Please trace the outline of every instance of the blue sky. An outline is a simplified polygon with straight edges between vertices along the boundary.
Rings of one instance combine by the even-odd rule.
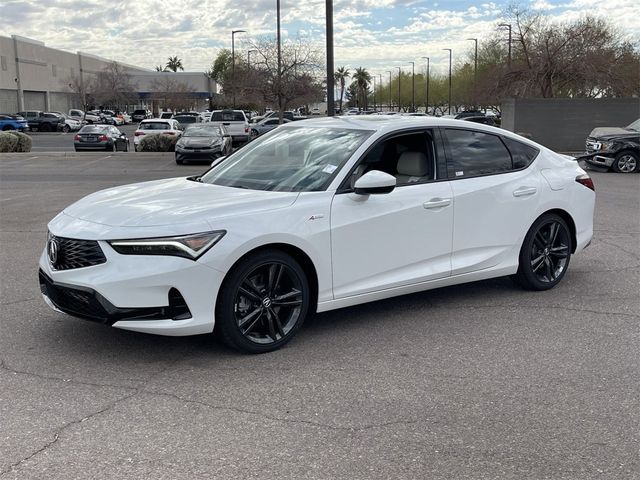
[[[206,70],[221,48],[230,47],[232,29],[245,29],[247,34],[236,35],[237,48],[243,49],[244,38],[275,35],[275,0],[109,0],[0,0],[0,35],[16,34],[44,41],[48,46],[73,51],[78,50],[149,68],[166,62],[168,56],[179,55],[188,71]],[[334,0],[335,64],[350,67],[364,66],[374,73],[381,73],[395,66],[404,66],[409,70],[408,61],[417,61],[417,68],[424,68],[420,56],[430,56],[434,72],[447,68],[447,54],[442,48],[452,48],[454,59],[460,61],[470,52],[473,44],[467,38],[483,38],[493,35],[507,5],[508,1],[439,0]],[[615,24],[626,37],[638,43],[640,36],[640,0],[521,0],[519,4],[547,16],[550,21],[567,21],[589,14],[608,19]],[[284,35],[300,35],[324,48],[325,0],[281,0]]]

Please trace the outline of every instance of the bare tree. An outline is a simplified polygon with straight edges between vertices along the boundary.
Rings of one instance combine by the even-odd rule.
[[[133,103],[137,100],[137,95],[135,92],[135,87],[132,82],[131,77],[124,68],[116,62],[109,64],[101,71],[97,74],[95,90],[93,96],[98,103],[105,106],[116,108]]]
[[[151,84],[150,88],[153,93],[152,98],[161,102],[163,108],[172,110],[173,111],[187,109],[192,102],[194,90],[196,89],[186,83],[174,79],[167,75],[160,79],[154,80]]]
[[[74,74],[69,76],[66,80],[70,91],[73,93],[76,101],[81,106],[86,118],[86,112],[90,106],[94,103],[93,95],[92,95],[96,87],[96,81],[95,77],[86,75],[84,77]]]

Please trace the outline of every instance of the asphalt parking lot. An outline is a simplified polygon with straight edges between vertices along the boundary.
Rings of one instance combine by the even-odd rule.
[[[640,479],[640,176],[592,172],[598,193],[593,244],[572,260],[567,276],[555,290],[539,293],[521,291],[505,278],[420,293],[317,315],[284,350],[260,356],[237,355],[206,336],[184,338],[158,337],[113,329],[53,312],[40,299],[36,262],[45,242],[47,222],[67,205],[94,190],[127,183],[202,172],[205,165],[176,166],[170,154],[92,154],[76,157],[31,155],[0,155],[0,288],[3,313],[0,317],[0,479],[129,479],[225,478],[296,479]]]

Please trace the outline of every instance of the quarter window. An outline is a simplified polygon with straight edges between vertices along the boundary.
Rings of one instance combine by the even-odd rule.
[[[461,178],[506,172],[512,170],[512,160],[509,152],[498,136],[475,131],[454,129],[445,129],[450,156],[447,163],[449,178]]]
[[[503,137],[503,140],[511,153],[513,161],[513,169],[521,169],[529,166],[539,153],[538,149],[507,137]]]

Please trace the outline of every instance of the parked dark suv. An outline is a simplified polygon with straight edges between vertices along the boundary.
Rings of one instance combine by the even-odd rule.
[[[593,166],[609,169],[610,168],[619,173],[631,173],[640,171],[640,118],[626,127],[622,128],[618,127],[603,127],[595,128],[589,135],[586,141],[586,155],[582,157],[587,163]]]
[[[134,110],[134,111],[132,115],[132,121],[135,122],[139,122],[145,119],[149,118],[148,111],[143,109]]]

